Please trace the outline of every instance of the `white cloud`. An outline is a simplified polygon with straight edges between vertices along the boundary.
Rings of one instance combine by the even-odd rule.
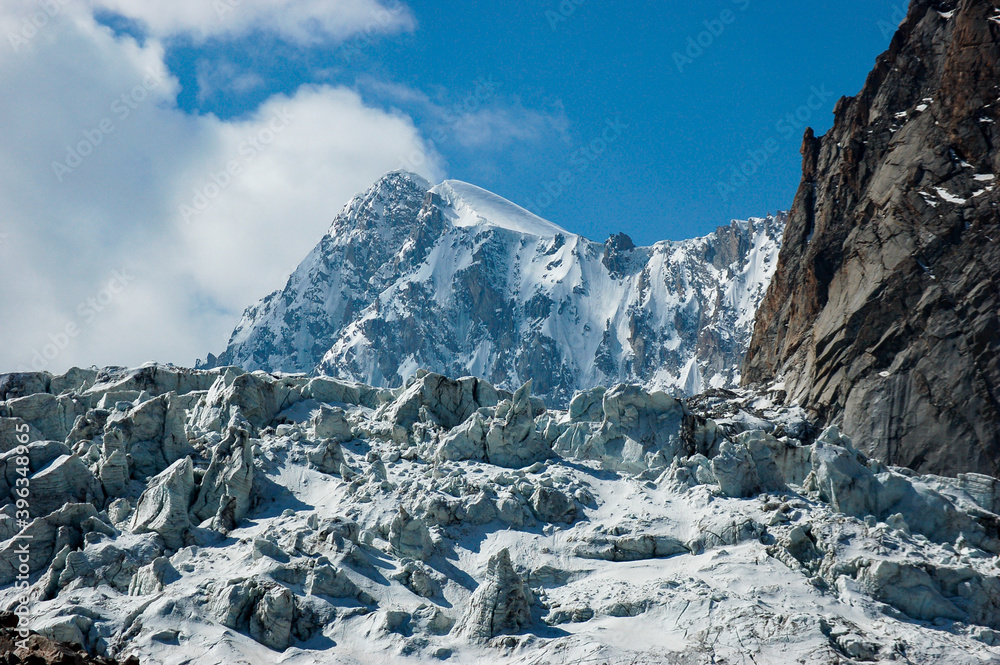
[[[479,80],[473,89],[467,90],[463,96],[445,100],[435,99],[423,91],[404,85],[382,81],[369,77],[362,77],[358,83],[362,90],[380,102],[390,104],[423,117],[429,134],[439,137],[443,136],[464,149],[501,151],[515,143],[537,143],[546,139],[568,140],[569,120],[560,104],[546,111],[527,107],[517,98],[506,94],[503,82],[488,78]]]
[[[232,93],[240,95],[264,87],[266,83],[262,76],[252,71],[243,70],[228,60],[198,62],[197,69],[198,100],[202,103],[219,94]]]
[[[199,38],[240,35],[259,30],[274,32],[288,39],[306,44],[329,40],[342,40],[359,33],[378,34],[414,30],[415,21],[409,9],[400,2],[381,2],[377,0],[172,0],[168,2],[144,0],[89,0],[94,7],[106,9],[142,22],[156,36],[186,34]]]
[[[354,91],[333,87],[306,87],[292,96],[272,98],[251,117],[237,121],[189,115],[176,108],[177,82],[164,72],[163,48],[155,38],[140,46],[130,39],[117,39],[77,5],[68,5],[17,49],[0,55],[0,89],[6,91],[0,114],[0,282],[0,372],[40,362],[53,371],[74,365],[137,364],[152,359],[186,364],[223,346],[242,309],[278,286],[317,241],[346,200],[402,161],[416,147],[429,157],[419,170],[432,179],[441,177],[439,159],[407,117],[366,106]],[[188,224],[183,212],[231,161],[241,170]],[[0,10],[0,35],[21,27],[29,3],[12,0]],[[181,19],[151,15],[166,27]],[[193,3],[179,3],[184,11],[196,12]]]

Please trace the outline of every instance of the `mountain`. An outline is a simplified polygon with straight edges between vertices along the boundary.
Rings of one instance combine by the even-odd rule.
[[[631,386],[579,393],[567,411],[546,410],[524,390],[505,394],[481,380],[419,373],[406,389],[389,391],[317,377],[248,373],[232,366],[204,372],[150,365],[133,370],[118,368],[0,376],[0,498],[0,599],[43,639],[65,642],[129,664],[222,664],[353,665],[437,663],[706,665],[710,663],[980,665],[1000,660],[1000,579],[997,568],[1000,480],[922,476],[868,459],[834,427],[817,434],[800,409],[779,406],[768,393],[716,391],[686,402]],[[86,663],[79,654],[48,660],[19,652],[9,663]]]
[[[889,463],[942,474],[975,471],[996,475],[1000,470],[1000,191],[1000,9],[983,0],[939,2],[915,0],[887,52],[881,55],[858,97],[840,99],[833,128],[821,139],[807,131],[803,146],[804,174],[788,222],[776,274],[759,311],[743,375],[744,382],[781,382],[789,400],[807,406],[818,419],[837,424],[863,444],[866,452]]]
[[[636,247],[628,236],[619,233],[601,245],[569,232],[483,189],[454,180],[433,187],[417,175],[393,172],[347,204],[322,240],[291,276],[285,287],[247,310],[220,358],[210,357],[206,366],[238,365],[251,370],[322,373],[383,387],[399,387],[421,367],[452,376],[475,375],[511,391],[530,378],[537,393],[552,405],[565,405],[577,390],[627,381],[690,395],[709,387],[732,387],[740,381],[738,369],[750,336],[753,315],[774,269],[785,217],[781,216],[735,222],[701,239]]]

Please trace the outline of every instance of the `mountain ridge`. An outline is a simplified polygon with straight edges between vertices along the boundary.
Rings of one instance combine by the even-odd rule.
[[[738,365],[748,342],[753,313],[774,268],[784,215],[735,222],[701,238],[638,247],[622,233],[601,244],[569,232],[488,191],[453,179],[432,187],[421,177],[393,171],[350,201],[315,248],[283,287],[247,310],[220,357],[211,356],[201,366],[238,365],[245,368],[323,374],[389,388],[401,386],[419,367],[448,375],[476,375],[510,391],[532,378],[536,393],[553,405],[565,405],[577,390],[630,381],[684,395],[738,384]]]

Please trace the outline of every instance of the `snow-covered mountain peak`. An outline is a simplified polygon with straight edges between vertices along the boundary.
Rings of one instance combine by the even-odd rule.
[[[430,190],[442,199],[443,203],[449,210],[448,219],[454,226],[461,227],[493,226],[510,230],[515,232],[543,237],[553,237],[559,234],[568,235],[564,229],[497,195],[471,184],[456,180],[448,180]]]
[[[394,171],[386,174],[370,187],[366,192],[356,195],[344,208],[334,221],[329,232],[330,236],[343,238],[355,231],[378,230],[385,237],[407,231],[399,222],[412,220],[412,210],[421,206],[432,184],[419,175],[403,171]]]
[[[253,370],[320,373],[388,388],[400,387],[421,368],[452,376],[480,376],[509,391],[532,378],[535,392],[551,405],[564,405],[577,390],[630,382],[683,395],[736,385],[754,314],[777,262],[785,216],[731,223],[702,238],[637,247],[627,235],[618,234],[601,244],[571,233],[494,194],[464,182],[448,181],[431,188],[420,176],[392,172],[347,205],[325,237],[290,278],[285,288],[247,310],[221,358],[209,357],[208,366],[237,365]]]

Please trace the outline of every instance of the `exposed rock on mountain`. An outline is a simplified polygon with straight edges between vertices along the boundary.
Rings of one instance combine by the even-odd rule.
[[[15,614],[6,612],[0,615],[0,665],[119,665],[118,661],[100,657],[92,657],[79,647],[57,641],[31,631],[27,636],[20,635],[18,631],[19,620]],[[139,665],[139,659],[132,657],[122,662],[121,665]]]
[[[475,375],[511,392],[532,379],[535,393],[552,406],[565,406],[576,390],[628,381],[680,394],[739,384],[738,367],[749,340],[753,314],[775,267],[784,216],[733,223],[702,239],[638,247],[622,233],[602,245],[570,233],[493,194],[461,182],[449,181],[435,187],[412,174],[392,173],[351,201],[283,288],[247,310],[224,353],[205,366],[238,365],[251,370],[320,373],[388,388],[398,387],[421,367],[449,376]]]
[[[937,473],[1000,473],[1000,187],[1000,11],[985,0],[914,1],[888,51],[881,56],[859,95],[838,102],[834,127],[821,139],[807,132],[803,146],[804,176],[790,214],[776,274],[759,311],[743,377],[745,382],[782,381],[789,401],[802,403],[821,419],[839,425],[870,454],[889,463]]]
[[[976,664],[1000,660],[1000,481],[984,476],[922,476],[869,459],[834,427],[817,433],[798,408],[775,406],[777,393],[711,391],[690,402],[624,385],[579,393],[568,411],[547,409],[530,395],[530,382],[512,395],[477,380],[424,373],[392,391],[320,379],[222,368],[208,371],[149,367],[96,372],[58,397],[81,412],[62,441],[32,441],[13,451],[30,484],[73,460],[73,486],[96,487],[108,461],[123,451],[128,464],[87,503],[40,504],[32,520],[22,520],[9,487],[0,496],[0,603],[11,608],[27,591],[34,597],[25,620],[37,634],[107,658],[139,657],[144,662],[327,664],[439,661],[519,663],[599,660],[610,665],[738,662]],[[5,410],[27,397],[40,405],[31,418],[41,424],[65,412],[41,392],[0,402]],[[5,385],[50,387],[67,379],[41,374],[0,378]],[[129,460],[145,458],[153,471],[181,449],[189,452],[151,475]],[[116,414],[101,431],[95,411],[112,403]],[[494,430],[503,445],[489,447]]]

